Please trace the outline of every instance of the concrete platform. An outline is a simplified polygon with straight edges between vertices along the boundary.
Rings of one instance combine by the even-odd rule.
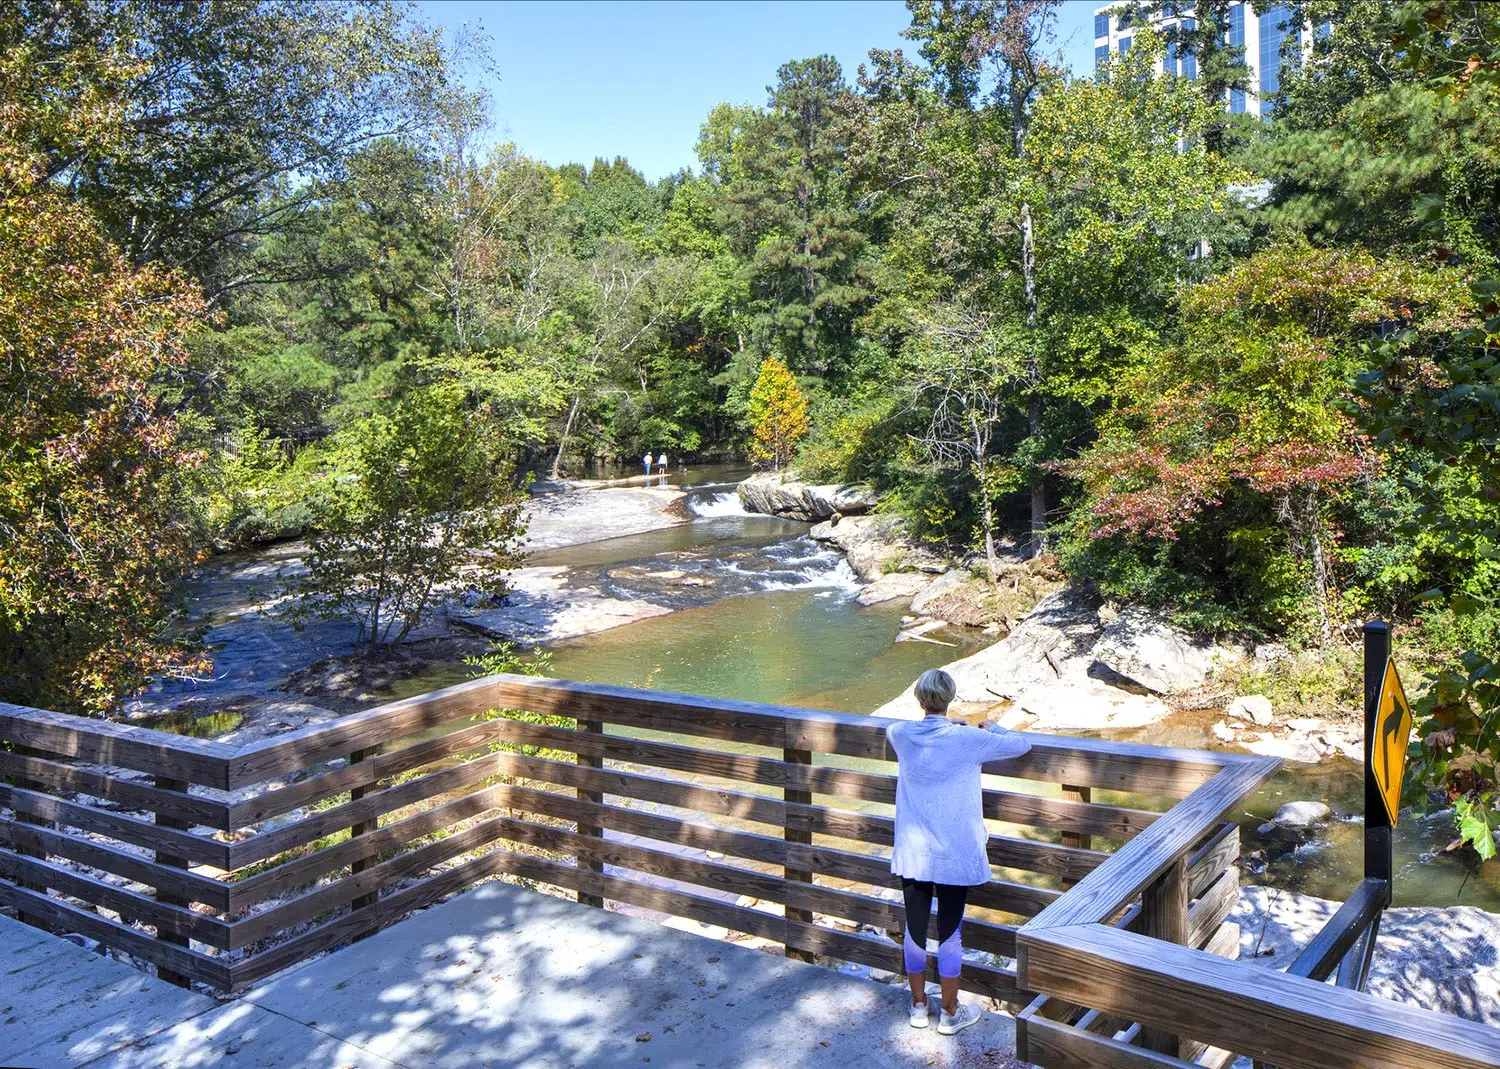
[[[503,884],[491,882],[350,947],[276,977],[234,1003],[202,1008],[213,1000],[183,994],[180,1021],[115,1045],[88,1060],[73,1057],[82,1030],[72,1030],[73,1048],[51,1042],[38,1069],[84,1064],[115,1069],[178,1067],[305,1066],[312,1069],[411,1067],[417,1069],[681,1067],[685,1069],[886,1069],[957,1066],[985,1069],[1016,1066],[1012,1019],[992,1014],[954,1038],[908,1027],[903,990]],[[142,989],[156,983],[131,972]],[[28,1064],[0,1056],[0,1064]]]
[[[40,1069],[83,1064],[218,1007],[214,999],[166,984],[125,964],[100,955],[8,917],[0,916],[0,1066]]]

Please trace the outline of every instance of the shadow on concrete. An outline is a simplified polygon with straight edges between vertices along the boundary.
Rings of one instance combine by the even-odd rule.
[[[963,1066],[990,1069],[1014,1067],[1012,1019],[992,1014],[954,1038],[908,1027],[904,990],[501,883],[488,883],[358,943],[274,978],[236,1003],[195,1018],[97,1064],[132,1069],[161,1066],[304,1065],[311,1069],[397,1065],[425,1069],[616,1067],[867,1067]]]

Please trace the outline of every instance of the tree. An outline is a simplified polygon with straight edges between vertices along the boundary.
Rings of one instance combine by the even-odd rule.
[[[1371,248],[1419,250],[1491,275],[1500,271],[1500,123],[1494,91],[1484,83],[1485,60],[1500,30],[1500,13],[1489,3],[1407,4],[1338,4],[1323,2],[1302,5],[1304,17],[1317,21],[1331,18],[1329,34],[1319,37],[1311,57],[1285,84],[1286,99],[1258,165],[1274,182],[1268,214],[1276,224],[1298,228],[1322,243],[1359,243]],[[1410,60],[1413,41],[1432,41],[1424,66]]]
[[[50,178],[46,157],[39,147],[69,141],[105,153],[125,138],[122,100],[133,70],[108,53],[77,51],[62,69],[38,67],[39,49],[24,41],[0,52],[0,402],[0,698],[73,712],[108,714],[121,696],[157,672],[197,672],[204,664],[189,637],[171,633],[173,584],[198,552],[198,534],[191,496],[192,471],[201,458],[184,444],[181,424],[161,405],[161,386],[179,374],[190,358],[183,338],[205,315],[198,290],[174,272],[134,267],[104,235],[97,219]],[[9,43],[21,39],[14,21],[28,13],[0,15],[0,35]]]
[[[748,414],[753,438],[751,453],[753,459],[770,462],[774,471],[781,471],[789,462],[795,446],[807,432],[809,425],[806,400],[787,366],[777,357],[768,357],[763,363],[751,393]]]
[[[921,341],[908,354],[915,358],[912,378],[916,404],[929,413],[924,430],[913,436],[922,452],[934,463],[955,468],[972,478],[980,508],[982,540],[991,581],[998,579],[995,500],[1018,482],[1015,469],[997,460],[992,443],[1001,432],[1011,409],[1009,402],[1010,387],[1024,374],[1023,361],[1014,343],[990,314],[961,306],[941,306],[923,320]]]
[[[1092,539],[1142,539],[1177,546],[1173,566],[1181,573],[1199,572],[1199,584],[1228,604],[1275,585],[1267,577],[1289,569],[1296,596],[1252,609],[1251,623],[1284,628],[1310,610],[1321,642],[1332,636],[1336,503],[1372,481],[1380,462],[1349,403],[1357,377],[1367,366],[1366,346],[1403,328],[1394,345],[1405,361],[1414,359],[1466,320],[1465,280],[1357,251],[1311,249],[1304,241],[1287,240],[1244,262],[1222,276],[1185,291],[1181,298],[1183,340],[1154,352],[1122,385],[1127,402],[1106,419],[1099,441],[1070,468],[1087,487],[1086,522]],[[1252,567],[1261,578],[1234,569],[1253,547]],[[1258,532],[1259,547],[1236,543],[1245,532]]]
[[[726,186],[730,231],[736,235],[759,310],[759,332],[768,346],[781,346],[783,356],[810,371],[827,372],[834,363],[831,352],[821,351],[847,337],[855,311],[866,297],[860,285],[861,256],[866,239],[841,177],[843,152],[837,119],[846,88],[838,62],[826,55],[784,64],[778,71],[778,83],[769,89],[768,109],[748,121],[733,142],[733,181]]]
[[[488,411],[467,409],[459,386],[445,383],[412,391],[387,414],[376,414],[348,429],[341,444],[343,468],[323,506],[322,531],[312,539],[306,574],[294,582],[293,614],[352,619],[358,626],[359,644],[372,653],[398,646],[441,596],[463,587],[497,599],[508,593],[505,574],[523,560],[524,512],[499,427]]]
[[[1470,118],[1468,128],[1425,125],[1414,130],[1411,148],[1391,142],[1385,152],[1396,159],[1439,147],[1448,163],[1407,159],[1414,182],[1403,183],[1400,192],[1417,195],[1403,229],[1415,222],[1441,259],[1474,265],[1473,298],[1482,319],[1418,361],[1401,352],[1399,333],[1377,349],[1374,365],[1360,382],[1379,444],[1399,458],[1413,451],[1432,459],[1429,470],[1411,469],[1410,487],[1419,506],[1400,533],[1440,542],[1453,556],[1453,568],[1422,577],[1434,581],[1424,597],[1434,614],[1446,610],[1467,648],[1436,672],[1417,708],[1424,746],[1414,754],[1409,793],[1419,798],[1434,784],[1453,807],[1458,833],[1487,861],[1496,855],[1496,833],[1500,826],[1500,612],[1500,437],[1500,279],[1495,272],[1495,188],[1469,185],[1464,174],[1494,165],[1500,137],[1494,114],[1500,107],[1500,10],[1486,3],[1407,4],[1393,14],[1390,46],[1402,53],[1397,76],[1408,83],[1401,100],[1404,114]]]
[[[438,32],[414,22],[400,5],[382,0],[357,5],[305,4],[292,0],[200,0],[164,6],[145,0],[106,0],[97,4],[28,0],[20,5],[17,38],[26,42],[41,70],[63,69],[96,51],[127,57],[133,69],[119,99],[126,136],[107,154],[67,136],[39,143],[48,176],[65,177],[135,264],[158,262],[190,271],[214,297],[262,279],[244,259],[265,236],[292,230],[324,179],[338,177],[349,154],[385,137],[423,138],[447,115],[476,108],[476,99],[450,82],[449,58]]]

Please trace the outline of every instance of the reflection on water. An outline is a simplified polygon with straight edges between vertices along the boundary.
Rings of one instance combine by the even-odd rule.
[[[920,642],[893,643],[902,610],[886,606],[858,607],[845,589],[774,592],[728,599],[553,646],[555,677],[779,704],[797,705],[851,712],[867,712],[891,699],[920,672],[972,652],[984,643],[976,636],[939,631],[934,637],[956,643],[952,647]]]
[[[244,719],[243,712],[227,711],[198,715],[185,710],[148,718],[141,721],[140,726],[156,730],[203,739],[212,738],[236,729]]]

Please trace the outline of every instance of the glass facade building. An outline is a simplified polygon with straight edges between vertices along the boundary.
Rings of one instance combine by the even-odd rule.
[[[1291,9],[1284,5],[1273,5],[1259,15],[1259,90],[1262,115],[1268,115],[1274,107],[1274,97],[1280,92],[1280,76],[1282,63],[1287,59],[1283,55],[1283,45],[1288,36],[1296,34],[1296,24]]]
[[[1246,88],[1229,90],[1224,103],[1227,112],[1269,116],[1282,85],[1284,64],[1297,65],[1317,40],[1329,34],[1331,27],[1326,21],[1315,27],[1300,25],[1292,3],[1268,4],[1260,11],[1249,3],[1239,2],[1228,5],[1225,44],[1241,50],[1249,73]],[[1200,73],[1197,57],[1180,44],[1171,31],[1190,32],[1196,28],[1195,5],[1185,0],[1161,4],[1149,17],[1151,24],[1169,37],[1166,54],[1157,64],[1158,71],[1196,79]],[[1111,8],[1098,8],[1095,13],[1095,66],[1100,69],[1111,54],[1126,54],[1134,31],[1129,13],[1113,13]]]

